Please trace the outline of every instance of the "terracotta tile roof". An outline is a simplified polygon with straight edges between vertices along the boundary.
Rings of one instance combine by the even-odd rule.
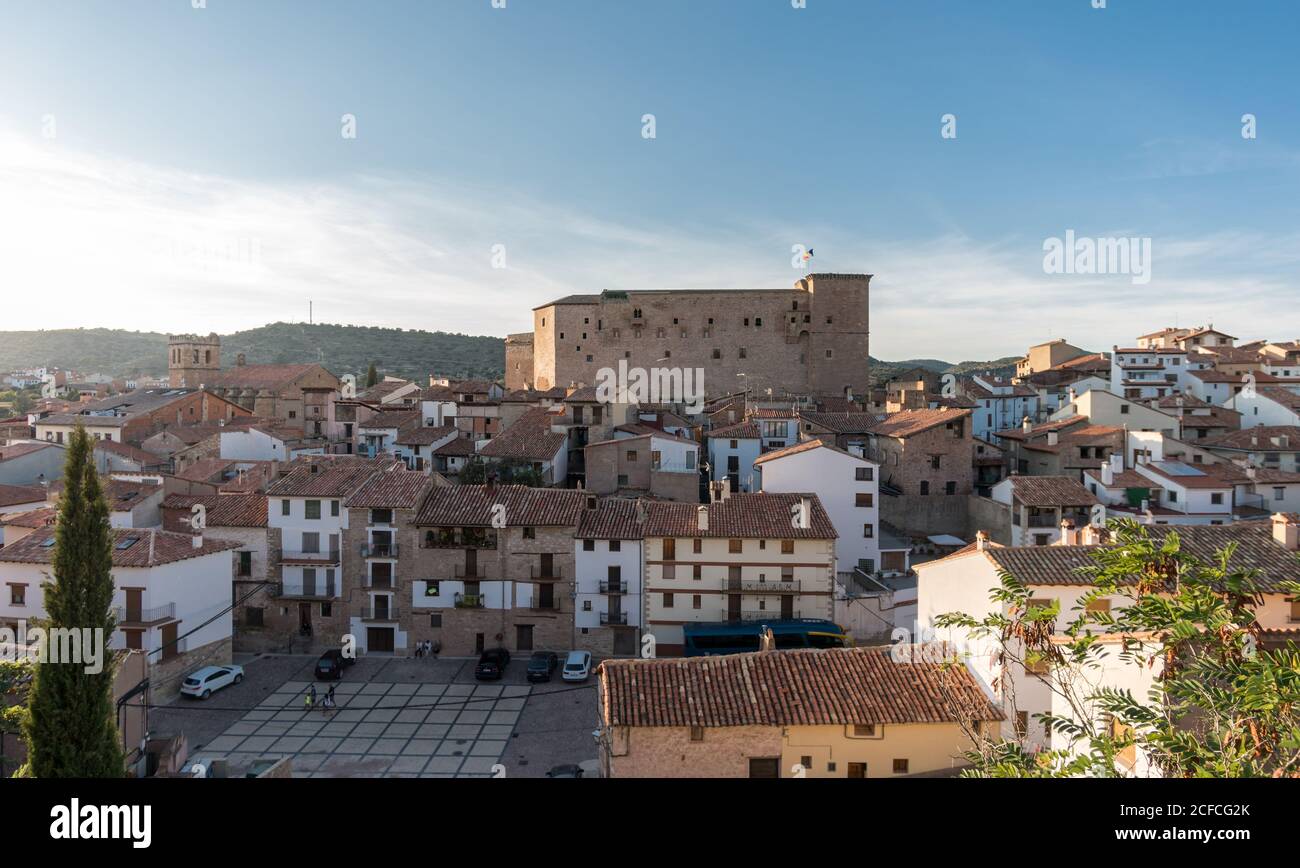
[[[742,422],[710,430],[704,435],[709,438],[720,439],[760,439],[761,435],[757,423],[751,422]]]
[[[210,388],[239,388],[266,389],[274,391],[288,387],[295,381],[321,366],[313,364],[289,364],[285,365],[266,364],[237,366],[226,370],[205,375],[204,387]]]
[[[60,448],[53,444],[41,442],[33,443],[19,443],[0,447],[0,462],[6,461],[49,448]],[[96,448],[102,441],[95,441]]]
[[[810,423],[836,434],[859,434],[874,430],[881,421],[881,416],[873,413],[857,412],[801,412],[797,415],[801,421]]]
[[[191,482],[211,483],[223,481],[221,474],[241,463],[233,459],[213,458],[205,458],[197,461],[175,475],[179,479]]]
[[[838,534],[816,494],[784,493],[737,493],[724,500],[704,506],[708,513],[708,530],[699,530],[697,512],[700,506],[695,504],[662,502],[649,504],[645,537],[691,537],[773,539],[834,539]],[[804,498],[809,499],[810,519],[808,528],[794,527],[792,509]]]
[[[409,410],[388,410],[377,413],[366,421],[357,423],[357,429],[401,429],[409,425],[419,424],[419,410],[407,409]]]
[[[582,512],[575,534],[576,539],[613,539],[622,540],[643,539],[646,515],[646,507],[632,499],[608,498],[600,501],[595,510],[587,509]]]
[[[458,438],[436,448],[433,454],[448,457],[460,456],[465,457],[473,456],[476,452],[474,444],[470,439],[464,438]]]
[[[507,429],[484,445],[479,454],[491,458],[536,461],[553,461],[564,446],[567,438],[565,434],[553,432],[551,428],[552,422],[565,420],[563,416],[558,416],[544,408],[535,408],[526,412]]]
[[[491,381],[482,379],[468,379],[461,381],[453,382],[451,386],[452,390],[457,394],[488,394],[497,384]]]
[[[56,522],[58,515],[58,510],[49,506],[37,509],[22,512],[0,513],[0,526],[10,526],[26,528],[39,528],[52,526]]]
[[[345,498],[356,490],[374,474],[394,463],[383,459],[368,460],[364,459],[344,460],[340,457],[328,461],[310,461],[292,466],[288,473],[268,485],[267,495],[277,497],[306,497]]]
[[[151,529],[116,528],[111,530],[114,567],[153,567],[232,550],[242,546],[239,542],[204,537],[201,548],[194,548],[191,535]],[[51,564],[54,546],[46,546],[45,541],[55,538],[56,528],[37,530],[15,543],[0,549],[0,562],[36,564]]]
[[[575,389],[564,398],[564,402],[569,403],[599,403],[597,388],[594,386],[584,386]]]
[[[860,412],[862,408],[858,402],[842,397],[821,398],[817,403],[817,411],[825,413],[850,414]]]
[[[1218,448],[1238,450],[1271,451],[1300,451],[1300,426],[1259,426],[1229,432],[1218,436],[1196,441],[1196,445],[1208,448]]]
[[[1169,533],[1177,533],[1182,550],[1207,564],[1216,562],[1216,552],[1235,542],[1238,547],[1230,566],[1261,569],[1258,585],[1265,593],[1284,593],[1283,582],[1300,582],[1300,560],[1295,552],[1288,551],[1274,540],[1270,523],[1265,521],[1254,521],[1216,526],[1185,526],[1153,525],[1146,528],[1154,539],[1164,539]],[[989,548],[985,553],[994,563],[1024,584],[1086,586],[1092,582],[1078,570],[1096,564],[1089,555],[1096,547],[1051,545],[1019,547]]]
[[[100,477],[104,496],[111,511],[128,511],[145,499],[159,493],[162,489],[161,484],[134,480]],[[62,493],[65,486],[63,481],[59,480],[50,484],[50,494],[52,499],[57,499]]]
[[[905,438],[917,435],[940,425],[945,425],[971,416],[971,410],[943,409],[906,410],[889,416],[872,430],[874,434],[896,438]]]
[[[108,440],[100,440],[93,443],[94,450],[111,453],[140,465],[142,469],[148,467],[155,467],[161,464],[166,464],[167,460],[157,455],[135,447],[131,445]]]
[[[421,503],[427,488],[433,485],[430,477],[423,473],[399,469],[395,469],[384,473],[376,474],[346,499],[345,504],[348,508],[374,508],[413,509]]]
[[[1015,499],[1026,506],[1037,507],[1068,506],[1090,506],[1101,502],[1079,483],[1075,478],[1066,476],[1036,476],[1014,475],[1010,477]]]
[[[262,495],[196,495],[170,494],[163,500],[163,509],[184,511],[187,515],[195,503],[202,503],[206,509],[206,522],[209,527],[246,527],[263,528],[268,526],[268,499]]]
[[[0,507],[5,507],[30,503],[44,503],[48,497],[46,489],[40,486],[20,486],[0,484]]]
[[[575,527],[586,504],[586,494],[580,490],[534,488],[518,485],[451,485],[431,488],[420,507],[414,523],[418,526],[458,527],[490,527],[497,512],[494,508],[498,504],[505,507],[501,514],[508,526],[534,526]]]
[[[1002,720],[1002,712],[991,703],[966,666],[924,661],[912,654],[909,662],[894,662],[888,648],[848,648],[842,649],[773,651],[722,656],[648,660],[606,660],[597,670],[601,688],[601,715],[604,726],[669,727],[702,727],[896,724]]]
[[[421,427],[408,428],[398,435],[395,442],[400,445],[429,445],[456,434],[457,429],[451,426],[431,427]]]

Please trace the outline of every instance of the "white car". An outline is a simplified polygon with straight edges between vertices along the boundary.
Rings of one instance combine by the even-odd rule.
[[[185,695],[193,696],[206,700],[217,690],[232,684],[241,683],[244,677],[244,671],[241,666],[230,665],[228,666],[208,666],[200,669],[186,677],[182,685],[180,692]]]
[[[589,677],[592,657],[588,651],[572,651],[567,656],[561,674],[562,680],[576,682],[586,681]]]

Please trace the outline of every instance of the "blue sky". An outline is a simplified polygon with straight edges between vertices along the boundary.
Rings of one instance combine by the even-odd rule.
[[[2,328],[105,326],[164,330],[235,329],[304,317],[311,297],[320,320],[498,334],[530,327],[530,308],[560,294],[609,288],[789,286],[803,272],[791,266],[793,244],[815,248],[814,270],[873,272],[873,354],[882,357],[986,358],[1017,353],[1030,343],[1059,336],[1099,350],[1167,324],[1213,323],[1243,338],[1299,336],[1300,105],[1295,100],[1300,3],[1236,0],[1062,0],[808,0],[804,10],[784,0],[517,0],[495,10],[490,0],[313,0],[136,0],[132,3],[0,0],[0,285],[15,292]],[[1071,229],[1081,236],[1152,238],[1152,282],[1138,286],[1126,275],[1045,275],[1042,243]],[[1243,140],[1241,116],[1258,117],[1258,138]],[[356,116],[356,139],[339,135],[343,114]],[[939,135],[945,113],[956,115],[956,139]],[[642,137],[644,114],[655,114],[656,138]],[[506,268],[493,268],[493,249],[504,250]]]

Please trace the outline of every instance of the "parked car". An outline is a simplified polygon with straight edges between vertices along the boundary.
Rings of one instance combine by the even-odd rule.
[[[475,670],[475,677],[479,680],[499,680],[503,675],[506,667],[510,660],[509,652],[503,648],[496,648],[483,651]]]
[[[532,654],[529,660],[526,671],[526,679],[530,682],[549,682],[558,664],[558,655],[552,652],[538,651]]]
[[[341,680],[343,669],[356,663],[356,658],[343,655],[339,649],[330,649],[322,654],[315,667],[315,677],[319,680]]]
[[[589,651],[573,651],[567,656],[561,676],[564,681],[579,682],[585,681],[589,678],[592,657]]]
[[[242,682],[244,675],[243,667],[235,665],[226,666],[209,666],[201,668],[184,679],[180,690],[182,694],[206,700],[216,691],[229,685]]]
[[[551,778],[582,778],[584,773],[582,768],[578,765],[574,764],[557,765],[552,768],[546,773],[546,777]]]

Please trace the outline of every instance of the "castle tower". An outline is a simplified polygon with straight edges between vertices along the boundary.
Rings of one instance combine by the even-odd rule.
[[[174,388],[196,388],[208,382],[212,375],[220,371],[220,338],[215,332],[205,337],[194,335],[169,335],[169,351],[168,364],[170,385]]]

